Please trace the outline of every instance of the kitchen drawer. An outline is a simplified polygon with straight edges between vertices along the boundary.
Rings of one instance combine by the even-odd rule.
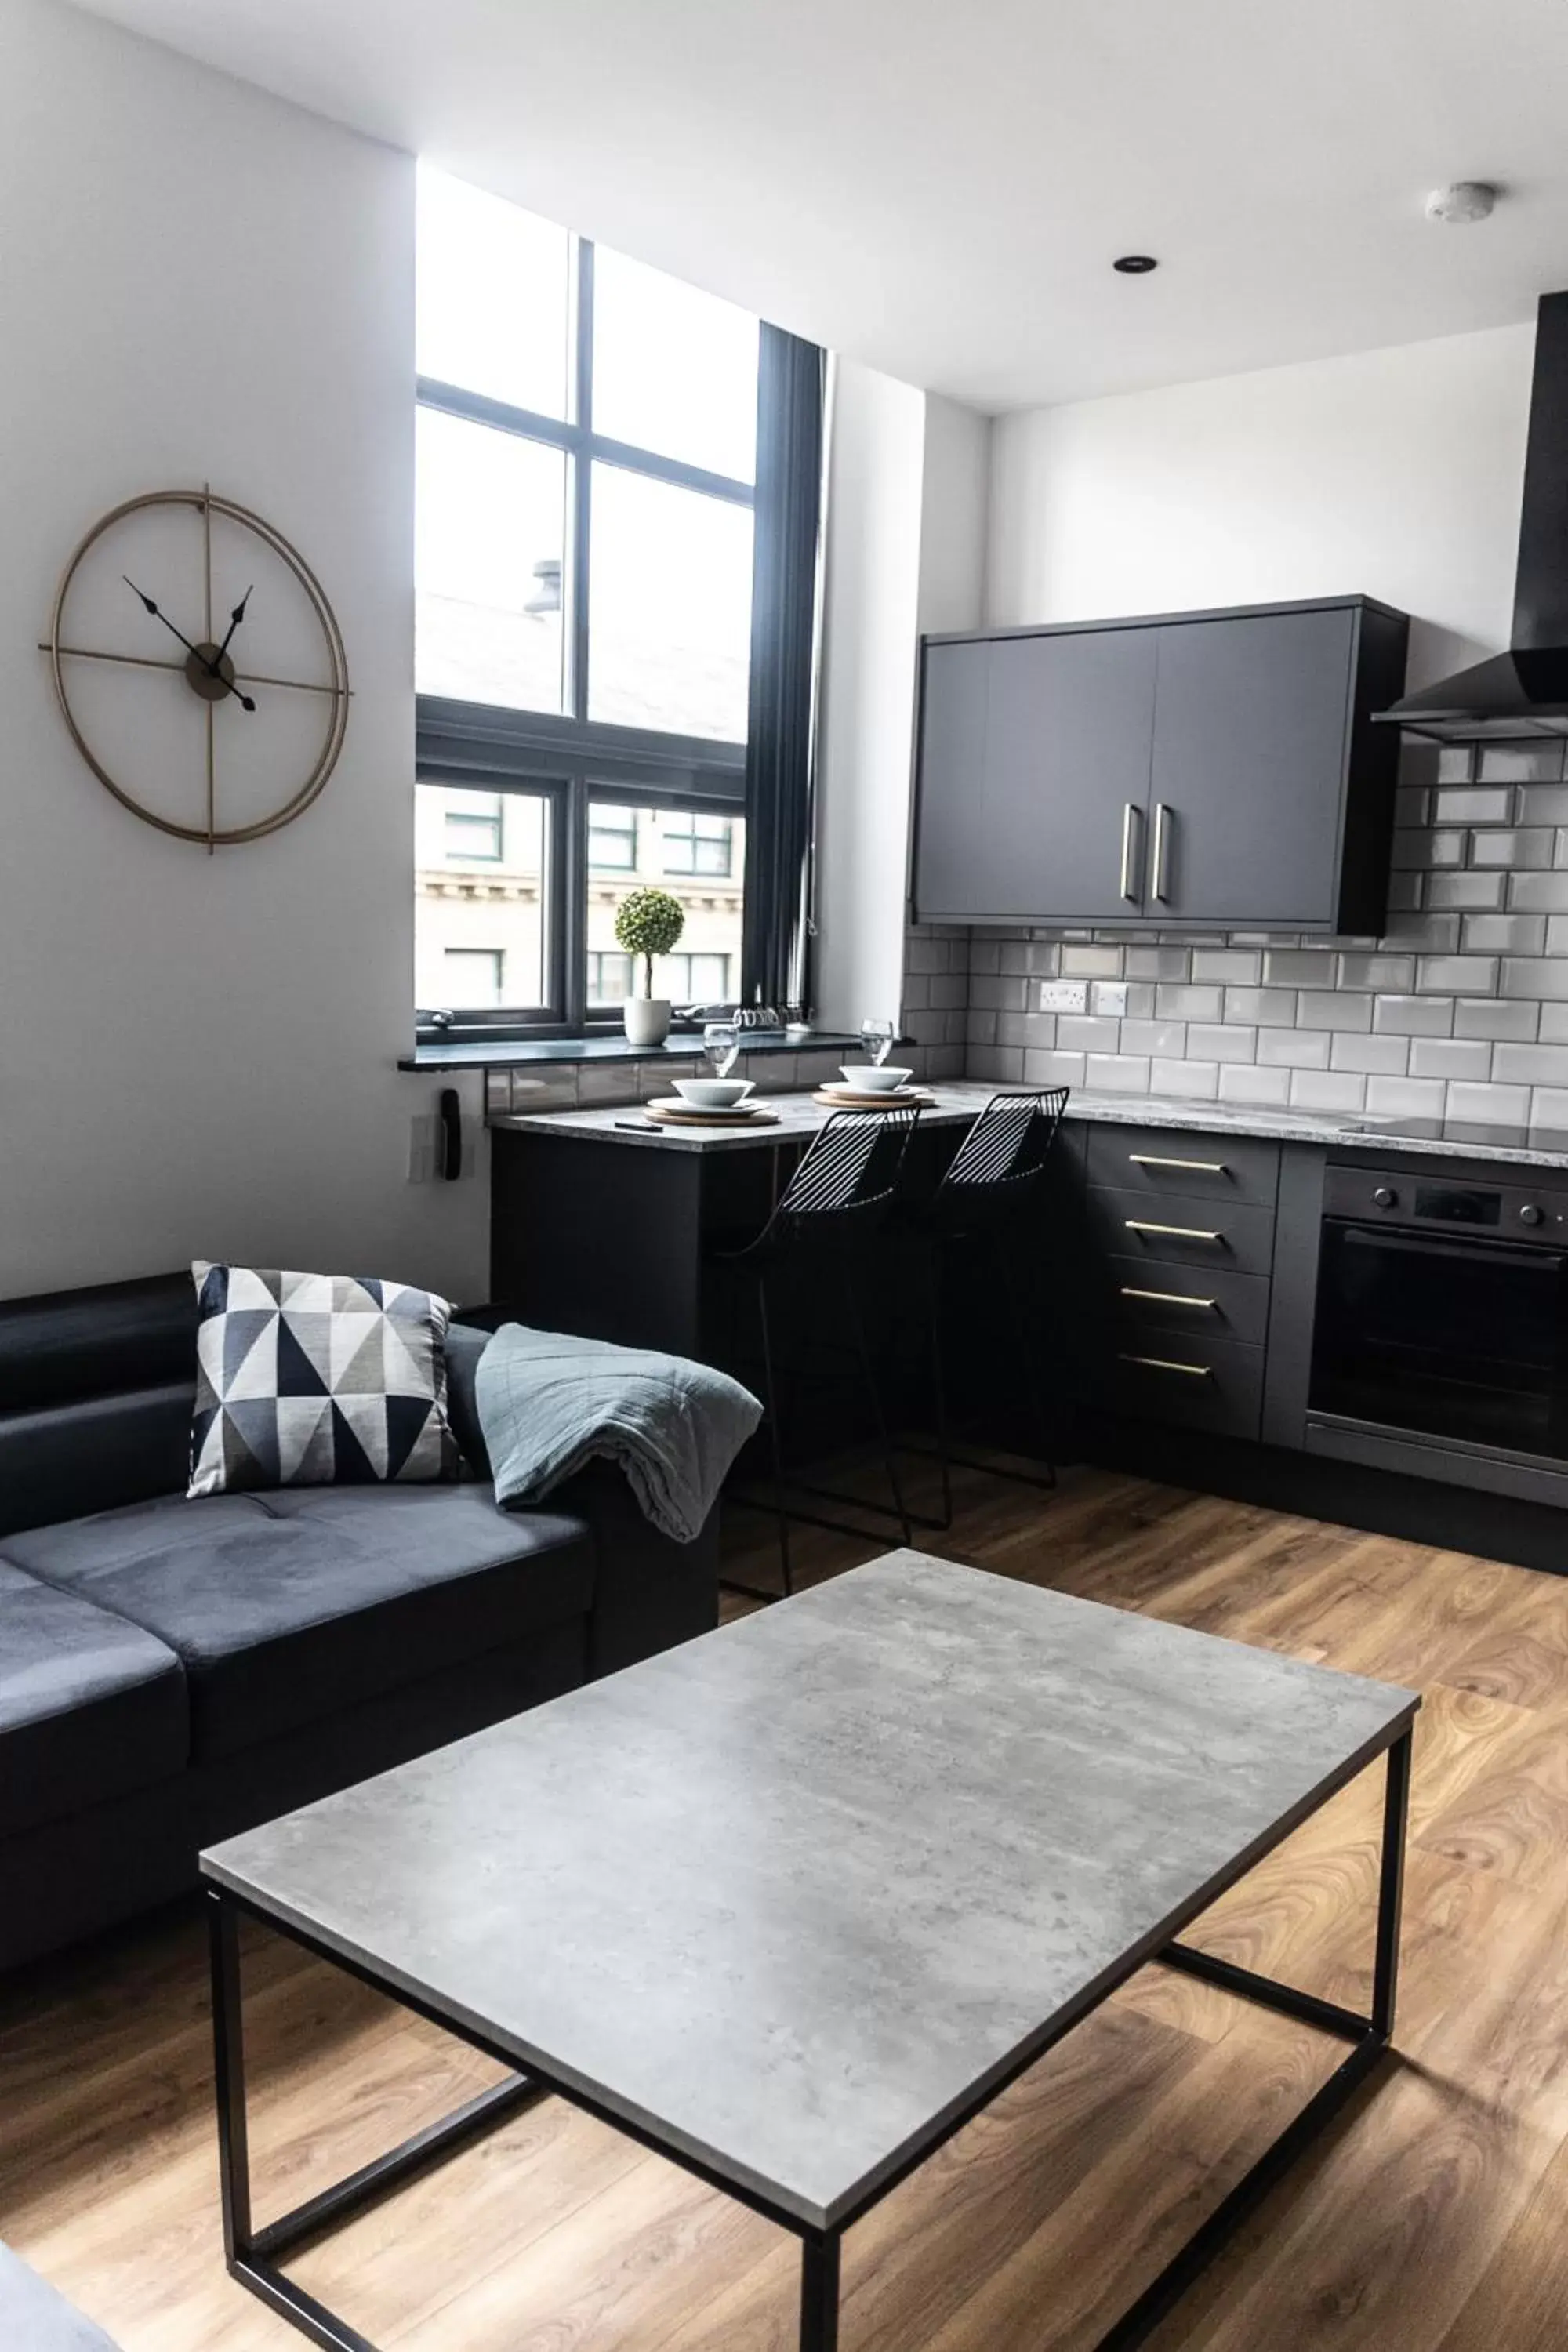
[[[1091,1126],[1088,1146],[1088,1176],[1091,1184],[1160,1195],[1224,1198],[1273,1208],[1277,1197],[1280,1147],[1267,1140],[1244,1137],[1100,1124]]]
[[[1200,1342],[1179,1339],[1165,1328],[1145,1326],[1122,1329],[1100,1369],[1100,1402],[1108,1411],[1254,1440],[1259,1436],[1265,1356],[1264,1349],[1208,1339]]]
[[[1100,1246],[1115,1255],[1134,1257],[1146,1264],[1208,1267],[1265,1276],[1271,1272],[1275,1218],[1273,1209],[1210,1196],[1206,1199],[1177,1194],[1154,1199],[1145,1191],[1112,1190],[1091,1186],[1084,1196],[1090,1228]]]
[[[1235,1272],[1226,1265],[1163,1266],[1152,1258],[1119,1255],[1105,1261],[1110,1307],[1119,1323],[1135,1322],[1146,1330],[1158,1330],[1169,1343],[1181,1337],[1196,1343],[1213,1339],[1261,1347],[1267,1336],[1270,1285],[1266,1276]]]

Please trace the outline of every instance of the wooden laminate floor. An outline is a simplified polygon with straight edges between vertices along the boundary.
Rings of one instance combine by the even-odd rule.
[[[1559,2352],[1568,2341],[1568,1581],[1095,1472],[1075,1472],[1056,1495],[967,1479],[958,1527],[928,1549],[1097,1599],[1421,1687],[1398,2053],[1155,2339],[1166,2352]],[[846,2246],[844,2352],[1083,2352],[1332,2064],[1338,2047],[1187,1980],[1148,1969],[855,2230]],[[795,2249],[776,2230],[558,2103],[545,2104],[299,2262],[299,2274],[389,2352],[795,2352]],[[0,1990],[0,2232],[135,2352],[281,2352],[303,2340],[225,2277],[219,2250],[204,1958],[197,1921],[167,1919]],[[272,1937],[250,1945],[248,2026],[260,2219],[369,2158],[489,2080],[488,2064]],[[1368,2001],[1378,1822],[1376,1774],[1320,1815],[1209,1915],[1192,1940],[1359,2007]],[[801,1557],[820,1572],[887,1548],[805,1537]],[[773,1566],[766,1548],[743,1557],[759,1577]]]

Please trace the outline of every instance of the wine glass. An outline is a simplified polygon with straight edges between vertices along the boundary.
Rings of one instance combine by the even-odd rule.
[[[874,1066],[881,1067],[885,1063],[895,1041],[896,1027],[892,1020],[867,1018],[862,1021],[859,1033],[863,1050],[868,1062]]]
[[[734,1066],[740,1052],[739,1033],[732,1020],[705,1024],[702,1034],[703,1052],[716,1076],[722,1078],[728,1076]]]

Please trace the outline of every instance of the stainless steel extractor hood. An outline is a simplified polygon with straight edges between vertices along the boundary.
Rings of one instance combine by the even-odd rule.
[[[1568,292],[1558,292],[1540,299],[1510,649],[1408,696],[1377,718],[1441,742],[1523,741],[1568,736]]]

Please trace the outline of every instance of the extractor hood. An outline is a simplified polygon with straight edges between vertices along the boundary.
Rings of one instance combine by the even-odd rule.
[[[1539,310],[1510,649],[1406,697],[1377,718],[1419,735],[1447,742],[1524,741],[1568,736],[1568,291],[1541,298]]]

